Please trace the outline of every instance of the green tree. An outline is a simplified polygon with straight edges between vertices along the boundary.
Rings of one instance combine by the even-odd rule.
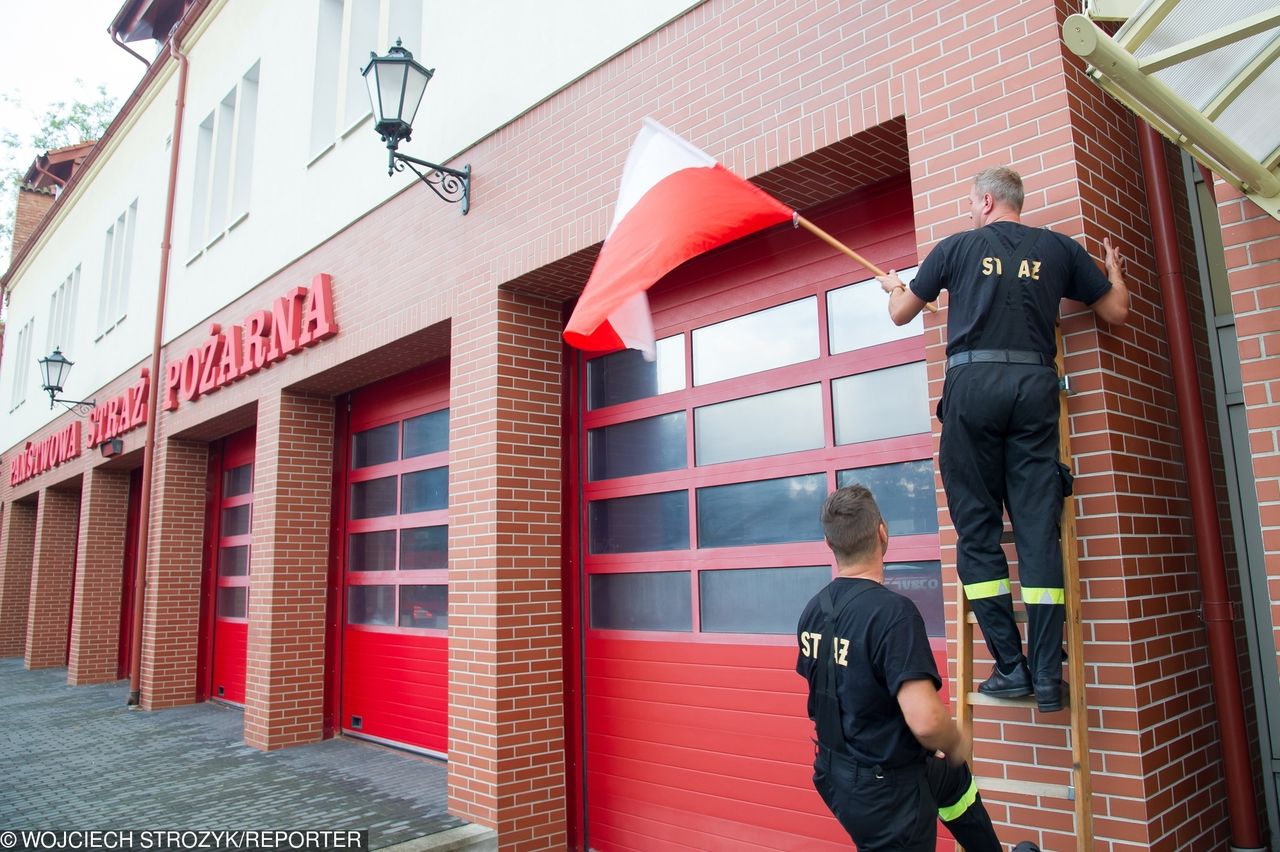
[[[30,139],[24,139],[11,129],[0,133],[0,266],[7,267],[12,240],[17,187],[36,154],[101,137],[117,113],[117,103],[102,84],[90,92],[81,80],[76,80],[78,90],[73,99],[51,103],[43,117],[37,120],[38,129]],[[0,92],[0,101],[14,110],[22,110],[20,99],[11,93]]]

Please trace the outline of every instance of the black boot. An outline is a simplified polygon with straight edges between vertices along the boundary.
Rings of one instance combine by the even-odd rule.
[[[1031,841],[1022,841],[1012,848],[1011,852],[1041,852],[1040,847]]]
[[[1039,712],[1056,712],[1062,710],[1066,705],[1069,699],[1069,685],[1064,679],[1052,677],[1037,677],[1033,686]]]
[[[988,696],[1002,698],[1015,698],[1029,695],[1033,692],[1032,682],[1029,670],[1025,661],[1021,661],[1008,673],[1002,672],[998,664],[993,667],[991,675],[979,685],[978,689],[980,693]]]

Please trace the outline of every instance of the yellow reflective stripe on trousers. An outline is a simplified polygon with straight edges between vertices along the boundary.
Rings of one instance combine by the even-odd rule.
[[[1000,579],[980,582],[969,584],[964,584],[963,588],[967,599],[971,601],[988,598],[1011,593],[1010,582],[1007,577]]]
[[[1065,594],[1063,588],[1043,588],[1023,587],[1021,591],[1023,602],[1030,605],[1038,604],[1043,605],[1065,605]]]
[[[976,800],[978,795],[978,790],[975,779],[971,777],[970,785],[958,801],[951,805],[938,808],[939,818],[945,822],[953,821],[963,815]]]

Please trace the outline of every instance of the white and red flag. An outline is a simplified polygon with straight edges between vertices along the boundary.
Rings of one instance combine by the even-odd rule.
[[[654,350],[654,333],[646,291],[668,272],[692,257],[772,225],[793,220],[793,210],[721,166],[714,158],[647,117],[625,163],[615,215],[594,267],[563,334],[570,346],[589,351],[612,351],[623,347],[641,350],[652,361]]]

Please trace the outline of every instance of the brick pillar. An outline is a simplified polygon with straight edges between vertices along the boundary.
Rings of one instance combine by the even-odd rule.
[[[76,567],[68,683],[75,685],[115,681],[117,672],[119,641],[122,564],[129,491],[129,472],[92,469],[84,474],[81,494],[79,536]]]
[[[451,813],[497,829],[501,849],[537,850],[566,848],[563,679],[561,620],[561,356],[559,303],[499,290],[493,302],[455,320],[451,367],[450,504],[450,602],[449,635],[450,702],[449,799]]]
[[[334,405],[330,398],[285,392],[259,402],[255,467],[244,732],[245,744],[264,750],[317,741],[322,738],[326,660],[325,636],[333,464]]]
[[[80,496],[77,492],[46,489],[41,492],[36,513],[30,596],[28,607],[26,643],[24,662],[27,669],[58,667],[66,664],[68,630],[77,539]]]
[[[1252,463],[1262,530],[1263,547],[1272,616],[1273,641],[1280,650],[1280,264],[1280,223],[1227,184],[1217,181],[1215,188],[1237,336]],[[1280,674],[1280,651],[1274,671]]]
[[[20,656],[24,653],[29,600],[37,505],[33,502],[9,503],[6,507],[0,534],[0,657]]]
[[[203,443],[175,439],[158,440],[151,501],[143,635],[142,639],[141,704],[147,711],[195,702],[199,643],[199,624],[208,447]]]

